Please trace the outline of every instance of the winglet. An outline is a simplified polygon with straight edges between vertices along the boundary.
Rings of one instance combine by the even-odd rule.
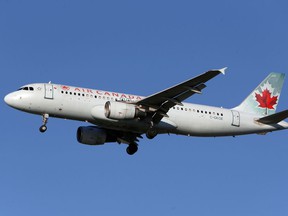
[[[224,68],[217,70],[220,71],[224,76],[225,74],[225,70],[229,67],[224,67]]]

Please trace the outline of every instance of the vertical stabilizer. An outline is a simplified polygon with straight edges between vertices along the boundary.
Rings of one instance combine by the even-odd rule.
[[[256,88],[240,105],[233,109],[240,111],[242,111],[255,114],[262,116],[270,115],[275,113],[276,111],[277,106],[279,102],[280,95],[284,80],[285,76],[285,74],[281,73],[270,73]]]

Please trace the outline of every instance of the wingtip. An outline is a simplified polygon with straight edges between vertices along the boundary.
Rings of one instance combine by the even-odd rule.
[[[218,70],[223,74],[224,76],[225,74],[225,72],[228,67],[224,67],[224,68]]]

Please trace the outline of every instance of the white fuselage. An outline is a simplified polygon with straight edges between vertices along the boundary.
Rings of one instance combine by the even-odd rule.
[[[108,101],[121,101],[134,102],[142,99],[145,97],[126,94],[97,90],[53,84],[46,84],[40,83],[36,84],[26,85],[26,89],[22,89],[8,94],[5,98],[6,103],[15,108],[23,111],[39,115],[48,114],[53,117],[89,122],[103,128],[140,133],[146,133],[151,126],[151,122],[137,118],[130,120],[116,120],[110,119],[105,116],[104,104]],[[284,129],[288,128],[288,124],[283,121],[277,124],[272,125],[262,124],[256,121],[261,117],[231,109],[227,109],[188,103],[183,103],[183,106],[177,104],[169,110],[167,114],[156,127],[159,133],[171,133],[192,136],[230,136],[255,133],[262,134],[276,130]]]

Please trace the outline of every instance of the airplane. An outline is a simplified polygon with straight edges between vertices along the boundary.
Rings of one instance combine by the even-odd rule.
[[[78,143],[90,145],[101,145],[112,142],[128,144],[126,151],[130,156],[137,152],[139,139],[146,135],[147,139],[152,139],[159,134],[173,134],[189,136],[210,137],[245,135],[254,133],[263,135],[269,132],[286,129],[288,128],[288,123],[284,121],[288,116],[288,110],[276,113],[276,109],[285,77],[284,73],[270,73],[248,96],[241,104],[231,109],[182,102],[195,94],[201,94],[208,81],[220,74],[225,74],[226,68],[210,70],[200,75],[147,97],[101,90],[49,83],[37,83],[25,85],[17,90],[5,96],[4,101],[10,106],[18,110],[42,116],[43,123],[39,129],[42,133],[46,131],[49,117],[53,117],[88,122],[92,126],[80,126],[76,131]]]

